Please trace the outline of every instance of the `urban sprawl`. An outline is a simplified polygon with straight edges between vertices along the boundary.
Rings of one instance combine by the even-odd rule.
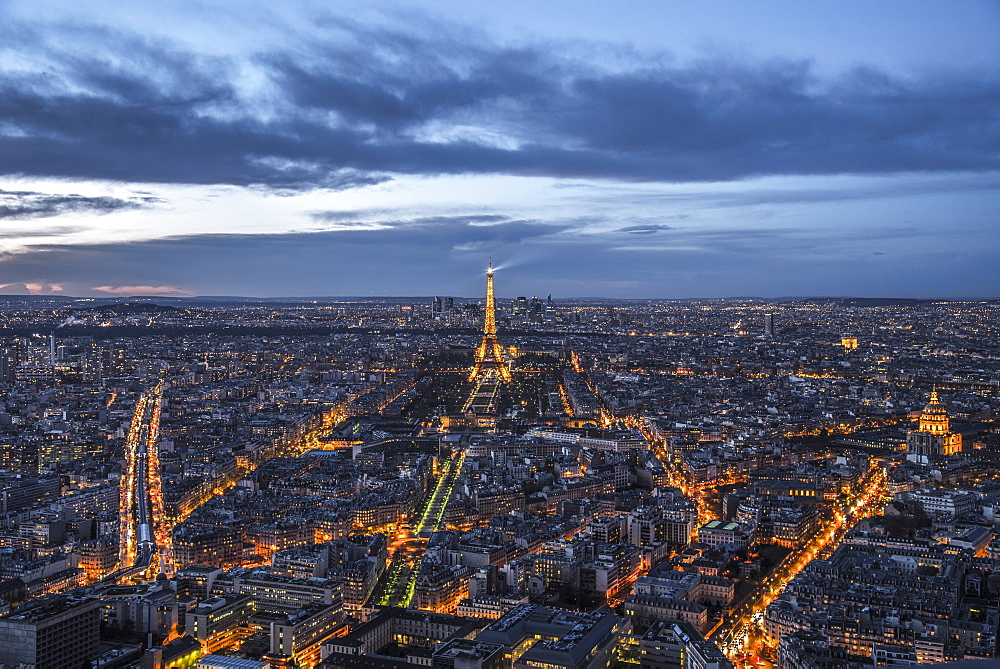
[[[260,300],[228,298],[102,300],[0,296],[0,667],[58,668],[595,669],[854,668],[928,663],[997,666],[1000,606],[1000,302],[839,299],[622,301],[494,297],[491,268],[484,298]]]

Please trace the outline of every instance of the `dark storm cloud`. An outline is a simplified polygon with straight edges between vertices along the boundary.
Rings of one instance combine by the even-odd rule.
[[[45,35],[26,33],[11,47],[25,58],[62,64],[44,76],[0,73],[0,173],[149,182],[255,185],[274,189],[349,188],[379,183],[392,173],[429,174],[490,173],[657,181],[722,180],[772,174],[884,173],[906,171],[994,170],[1000,168],[1000,83],[993,77],[901,78],[863,67],[830,80],[819,77],[807,61],[738,62],[728,59],[667,66],[650,57],[643,66],[609,72],[545,43],[513,50],[447,25],[426,26],[405,33],[328,19],[326,39],[300,39],[287,49],[268,47],[248,60],[205,57],[173,45],[100,29],[91,36],[92,50],[72,46],[88,36],[81,27],[67,46],[55,30]],[[246,77],[240,68],[250,68],[269,90],[266,94],[250,93],[239,84]]]
[[[84,196],[76,194],[49,194],[31,191],[14,191],[0,190],[0,219],[16,220],[49,217],[70,213],[105,214],[123,210],[143,209],[162,200],[152,196],[138,196],[125,199],[106,196]],[[21,233],[36,236],[40,235],[53,236],[73,231],[61,226],[61,228],[49,228],[47,232],[39,230],[22,230]],[[10,230],[6,230],[4,236],[10,238],[18,237]]]

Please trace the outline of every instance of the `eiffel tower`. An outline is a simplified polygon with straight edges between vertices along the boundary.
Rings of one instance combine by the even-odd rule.
[[[504,359],[502,350],[497,337],[496,328],[492,262],[491,258],[487,274],[487,298],[483,337],[476,353],[474,362],[470,370],[468,379],[474,386],[463,407],[463,414],[474,414],[482,417],[496,415],[496,404],[501,384],[511,381],[511,374]]]
[[[492,259],[490,259],[487,276],[486,308],[483,337],[476,353],[475,360],[470,372],[469,381],[476,381],[486,376],[498,376],[505,382],[511,382],[511,374],[505,363],[502,350],[497,337],[495,313],[495,299],[494,295]]]

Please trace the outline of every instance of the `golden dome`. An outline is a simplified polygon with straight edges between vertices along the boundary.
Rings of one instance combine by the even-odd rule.
[[[932,390],[930,401],[924,408],[921,415],[919,423],[919,428],[921,432],[944,433],[949,431],[950,423],[947,409],[944,405],[940,403],[937,391]]]
[[[945,406],[940,403],[937,391],[932,391],[930,401],[924,408],[922,412],[923,415],[947,415],[947,410]]]

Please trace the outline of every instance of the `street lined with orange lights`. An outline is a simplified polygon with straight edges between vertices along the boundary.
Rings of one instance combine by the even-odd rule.
[[[163,530],[155,532],[155,508],[163,509],[160,495],[158,458],[150,458],[150,454],[155,452],[158,433],[160,403],[164,385],[160,382],[139,397],[127,437],[125,447],[126,468],[120,498],[120,523],[122,540],[120,548],[118,570],[107,578],[120,578],[132,573],[139,573],[149,568],[157,549],[157,535],[163,535]]]
[[[840,506],[804,547],[791,553],[740,605],[726,615],[705,637],[714,639],[731,659],[738,659],[746,652],[759,654],[761,644],[756,633],[762,625],[767,606],[777,599],[786,585],[813,560],[831,553],[842,541],[856,520],[881,513],[885,503],[886,478],[884,470],[878,463],[872,462],[864,484],[864,493],[855,500],[844,500]]]
[[[864,485],[864,492],[858,499],[841,501],[840,505],[804,546],[790,554],[737,607],[726,614],[705,636],[718,642],[724,653],[732,659],[739,660],[746,653],[759,654],[763,642],[757,633],[762,627],[766,607],[780,596],[784,587],[814,559],[830,554],[842,541],[856,520],[881,513],[885,505],[886,475],[881,465],[872,461]],[[645,425],[637,417],[625,421],[632,427],[640,430],[651,444],[654,452],[666,471],[669,485],[679,488],[696,503],[699,526],[717,517],[708,500],[708,491],[743,481],[745,477],[728,477],[698,484],[690,481],[688,474],[661,442],[656,440]]]

